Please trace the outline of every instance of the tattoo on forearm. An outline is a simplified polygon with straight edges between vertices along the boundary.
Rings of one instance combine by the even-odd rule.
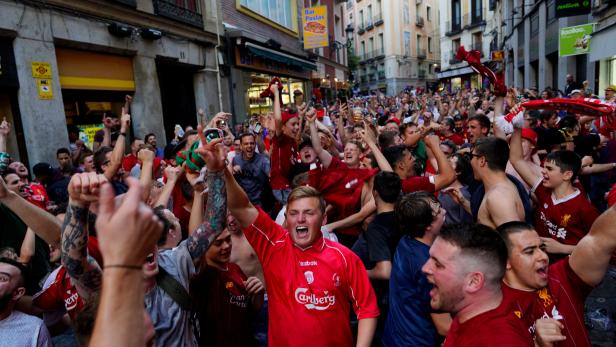
[[[92,291],[96,291],[100,289],[101,283],[101,271],[96,261],[87,255],[88,231],[88,220],[89,210],[85,208],[69,205],[66,214],[62,229],[61,254],[61,260],[71,278],[75,281],[79,282],[85,289]]]
[[[226,188],[224,178],[224,171],[207,174],[207,185],[209,189],[206,210],[203,223],[196,229],[188,239],[188,249],[193,260],[196,261],[204,254],[210,244],[223,230],[225,226],[227,210]]]

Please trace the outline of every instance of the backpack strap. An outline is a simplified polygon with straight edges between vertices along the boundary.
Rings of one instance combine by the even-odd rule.
[[[159,272],[156,277],[157,285],[165,291],[182,309],[187,311],[191,311],[192,306],[190,297],[188,293],[181,283],[179,282],[161,267],[159,265]]]

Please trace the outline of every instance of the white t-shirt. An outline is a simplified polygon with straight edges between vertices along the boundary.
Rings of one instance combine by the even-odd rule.
[[[0,321],[0,345],[5,346],[13,346],[26,347],[30,346],[35,347],[52,347],[51,339],[48,331],[42,320],[36,317],[17,311],[13,311],[6,319]]]

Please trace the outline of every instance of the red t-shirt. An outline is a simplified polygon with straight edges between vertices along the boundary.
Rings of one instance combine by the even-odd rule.
[[[226,272],[203,264],[204,268],[191,280],[190,291],[193,298],[193,308],[198,316],[201,330],[199,336],[201,346],[223,346],[232,347],[239,346],[256,346],[252,337],[252,317],[251,298],[248,294],[244,282],[247,278],[237,264],[228,263]]]
[[[37,206],[45,210],[49,201],[49,199],[45,189],[41,184],[33,182],[29,184],[30,189],[30,193],[27,200]]]
[[[535,225],[536,230],[541,237],[549,237],[567,245],[575,245],[587,234],[595,220],[599,215],[597,210],[579,190],[573,194],[557,201],[553,196],[551,190],[539,183],[534,192],[537,198],[536,216]]]
[[[379,315],[375,294],[361,260],[349,249],[335,242],[321,238],[317,239],[313,245],[304,250],[295,246],[288,232],[271,220],[265,212],[259,209],[259,215],[252,225],[242,230],[256,253],[262,265],[269,298],[269,346],[274,347],[292,346],[296,347],[331,346],[352,346],[354,339],[351,332],[349,314],[352,305],[358,319],[374,318]]]
[[[77,315],[83,308],[85,303],[78,293],[77,289],[70,279],[69,275],[64,266],[60,266],[49,275],[54,281],[47,281],[47,285],[38,293],[33,298],[33,305],[45,311],[51,311],[65,309],[72,321],[74,321]],[[87,246],[88,250],[88,254],[94,258],[102,269],[103,265],[102,256],[99,249],[98,241],[95,237],[89,236]]]
[[[271,186],[274,190],[290,188],[289,176],[288,178],[296,153],[296,144],[294,139],[282,133],[280,136],[274,136],[272,141],[271,158]]]
[[[441,141],[446,140],[450,140],[456,144],[458,146],[460,146],[464,144],[465,143],[465,139],[461,136],[455,133],[451,134],[453,135],[447,136],[442,136],[440,137]]]
[[[431,178],[426,176],[414,176],[406,179],[402,180],[402,192],[407,193],[421,191],[425,191],[431,193],[435,193],[435,186]]]
[[[586,283],[570,268],[568,257],[549,266],[548,273],[548,286],[538,291],[524,291],[511,288],[503,283],[503,300],[524,322],[529,332],[535,336],[535,320],[542,318],[553,318],[558,320],[565,326],[561,331],[567,340],[553,344],[557,347],[572,346],[591,346],[584,322],[584,301],[593,288]]]
[[[122,168],[123,168],[125,172],[129,173],[134,166],[138,163],[138,159],[134,154],[130,153],[123,158],[122,163]]]
[[[463,323],[459,322],[458,317],[454,318],[444,343],[442,347],[483,347],[488,346],[513,347],[534,346],[533,340],[526,328],[523,321],[515,315],[504,300],[496,309],[485,312],[470,319]]]

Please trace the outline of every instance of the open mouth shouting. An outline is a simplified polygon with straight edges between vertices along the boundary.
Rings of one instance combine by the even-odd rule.
[[[298,239],[303,239],[308,238],[309,234],[309,231],[307,226],[297,226],[295,231]]]

